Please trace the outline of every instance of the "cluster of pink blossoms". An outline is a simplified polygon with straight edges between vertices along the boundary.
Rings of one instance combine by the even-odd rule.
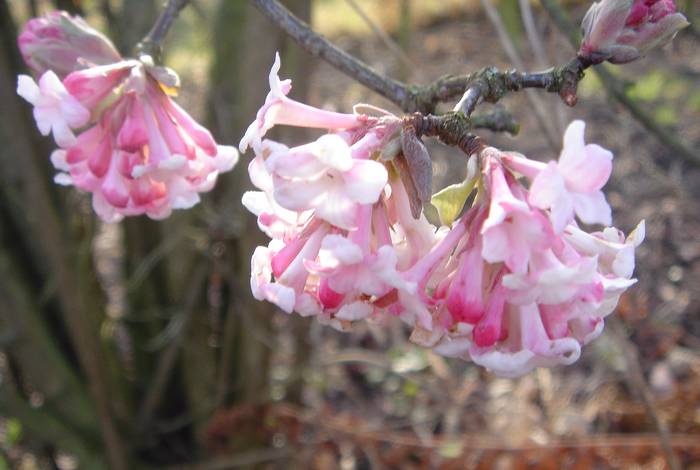
[[[34,117],[43,136],[52,133],[59,148],[51,156],[52,163],[59,172],[55,178],[58,184],[71,185],[91,193],[94,210],[106,222],[117,222],[125,216],[145,214],[154,219],[166,218],[173,209],[190,208],[199,201],[199,193],[211,190],[219,173],[230,170],[237,162],[238,154],[234,147],[217,145],[209,132],[171,99],[167,92],[177,79],[173,72],[161,67],[154,67],[147,56],[139,60],[123,60],[108,40],[79,19],[61,12],[31,20],[20,37],[19,45],[27,62],[40,76],[38,84],[28,75],[20,75],[16,92],[34,106]]]
[[[471,360],[503,376],[519,376],[535,367],[574,363],[580,356],[581,346],[601,334],[605,316],[613,311],[622,292],[633,284],[634,252],[644,236],[643,222],[628,238],[612,226],[589,234],[576,223],[611,225],[611,211],[601,190],[611,174],[612,154],[599,146],[584,143],[584,122],[574,121],[567,130],[560,159],[546,164],[488,146],[470,159],[470,177],[478,192],[470,207],[451,226],[435,227],[422,216],[413,218],[407,192],[392,162],[384,160],[382,149],[395,144],[403,125],[401,119],[386,112],[343,114],[317,109],[287,98],[292,82],[278,79],[279,56],[270,73],[270,94],[240,143],[241,152],[252,146],[255,156],[249,166],[250,179],[259,190],[244,194],[243,204],[257,216],[259,226],[271,239],[269,245],[257,247],[252,259],[251,285],[254,297],[274,303],[283,310],[313,317],[344,331],[356,320],[382,321],[397,316],[414,328],[410,339],[439,353]],[[314,141],[294,148],[263,138],[269,129],[278,124],[324,129],[329,131]]]

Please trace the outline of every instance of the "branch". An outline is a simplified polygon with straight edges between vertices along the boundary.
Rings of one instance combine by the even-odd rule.
[[[470,132],[474,126],[472,120],[460,112],[452,112],[437,116],[428,114],[427,116],[417,112],[404,118],[405,123],[410,125],[415,128],[417,137],[424,136],[435,137],[447,145],[458,147],[468,156],[469,156],[480,150],[485,146],[479,137]]]
[[[169,30],[183,8],[188,4],[190,0],[168,0],[167,3],[150,31],[136,47],[137,53],[151,56],[159,63],[162,55],[162,44]]]
[[[688,162],[696,166],[700,166],[700,155],[692,150],[679,140],[675,134],[661,126],[649,113],[627,95],[618,80],[606,68],[596,66],[595,70],[607,92],[624,107],[629,111],[632,116],[660,141],[670,149]],[[568,39],[574,48],[578,47],[579,39],[577,32],[578,28],[574,27],[566,14],[555,0],[542,0],[543,7],[560,30]]]
[[[486,129],[495,132],[506,132],[512,135],[517,135],[520,129],[520,125],[513,115],[504,109],[502,108],[497,108],[492,113],[476,115],[470,117],[471,122],[473,129]]]
[[[405,84],[382,75],[363,62],[338,48],[325,38],[311,30],[307,24],[298,18],[276,0],[252,0],[254,5],[269,19],[283,30],[305,50],[313,56],[321,58],[352,78],[398,105],[403,109],[409,106],[409,98],[408,88]]]
[[[480,99],[491,102],[499,101],[507,92],[521,90],[525,88],[537,88],[559,94],[567,105],[572,106],[576,103],[576,89],[585,69],[592,64],[582,58],[576,57],[564,66],[537,73],[524,73],[513,70],[504,72],[492,67],[485,68],[471,74],[457,76],[449,75],[439,78],[430,84],[421,86],[409,85],[380,74],[368,65],[338,48],[325,38],[315,32],[304,22],[295,16],[276,0],[252,0],[254,5],[270,20],[283,30],[305,50],[312,55],[326,61],[348,76],[354,79],[392,102],[407,112],[432,113],[438,103],[452,100],[464,95],[471,87],[473,98],[469,102],[469,108],[460,110],[469,115]]]

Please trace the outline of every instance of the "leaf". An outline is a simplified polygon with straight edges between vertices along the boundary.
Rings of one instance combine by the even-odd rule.
[[[402,153],[398,153],[392,161],[405,188],[408,197],[412,215],[415,219],[419,219],[422,211],[422,204],[412,177],[405,157]]]
[[[468,163],[468,172],[467,177],[463,182],[448,186],[434,195],[431,200],[432,205],[437,209],[440,220],[443,225],[451,226],[454,221],[460,214],[467,200],[474,189],[478,180],[476,168],[476,157],[472,156]]]
[[[432,162],[429,154],[424,144],[416,135],[415,130],[412,126],[407,126],[402,130],[401,137],[401,144],[406,161],[416,188],[418,197],[423,204],[429,202],[432,194]]]
[[[450,226],[461,212],[467,199],[474,189],[476,180],[466,180],[461,183],[450,185],[440,191],[434,195],[431,200],[432,205],[437,209],[440,220],[443,225]]]

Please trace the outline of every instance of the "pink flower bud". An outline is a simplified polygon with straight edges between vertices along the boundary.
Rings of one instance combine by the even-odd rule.
[[[80,17],[74,17],[63,11],[53,11],[42,17],[30,19],[18,39],[18,45],[26,63],[39,75],[49,70],[53,70],[61,79],[73,71],[91,66],[108,64],[120,61],[121,57],[109,39],[99,32],[91,27]]]
[[[640,58],[653,48],[660,47],[671,41],[677,32],[689,24],[684,16],[677,12],[673,0],[603,0],[593,4],[583,19],[582,26],[584,35],[579,54],[595,63],[599,63],[606,60],[612,63],[619,64],[630,62]]]

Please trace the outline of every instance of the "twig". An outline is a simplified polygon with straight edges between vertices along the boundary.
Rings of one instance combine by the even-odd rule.
[[[201,292],[207,272],[204,264],[200,264],[191,278],[190,289],[187,293],[184,302],[182,315],[184,316],[180,330],[160,356],[156,371],[139,409],[138,418],[136,427],[138,432],[145,432],[151,418],[161,400],[182,345],[190,321],[193,314],[196,302]]]
[[[169,0],[149,32],[137,46],[136,48],[139,53],[149,55],[159,62],[162,54],[162,44],[166,36],[172,25],[177,18],[181,10],[188,4],[190,0]]]
[[[470,117],[472,127],[475,129],[487,129],[494,132],[507,132],[512,135],[517,135],[520,129],[520,125],[513,115],[504,109],[502,108],[498,108],[490,113],[486,114],[475,115]]]
[[[500,15],[490,0],[480,0],[487,16],[495,29],[502,45],[511,62],[519,69],[524,69],[524,63],[510,37],[502,20]],[[544,133],[551,148],[558,151],[560,137],[556,130],[552,128],[548,110],[540,97],[534,90],[529,89],[525,90],[526,96],[531,105],[536,118],[541,129]]]
[[[589,61],[576,57],[563,66],[536,73],[525,73],[514,70],[504,72],[490,66],[468,75],[449,75],[441,77],[429,84],[421,86],[409,85],[381,75],[368,65],[338,48],[325,38],[311,30],[308,25],[296,17],[276,0],[252,0],[254,5],[269,19],[282,29],[304,49],[313,56],[321,58],[339,70],[392,102],[407,112],[432,113],[437,104],[459,98],[471,87],[478,87],[479,91],[478,96],[485,101],[494,102],[499,100],[508,92],[521,90],[525,88],[536,88],[559,94],[567,105],[572,106],[576,103],[576,86],[583,76],[583,71],[591,65]]]
[[[413,69],[416,65],[408,56],[400,46],[370,17],[366,13],[356,1],[357,0],[345,0],[349,5],[357,14],[370,28],[374,33],[397,58],[409,69]]]
[[[700,167],[700,155],[682,143],[676,135],[663,127],[647,112],[633,100],[626,95],[620,83],[609,71],[602,67],[597,67],[593,70],[598,74],[604,87],[608,93],[630,112],[633,118],[639,122],[662,143],[689,163]],[[577,48],[579,43],[578,28],[574,27],[568,16],[555,0],[542,0],[542,5],[562,33],[566,36],[573,47]]]
[[[312,31],[308,25],[294,15],[290,11],[275,0],[252,0],[253,4],[269,19],[282,29],[304,49],[313,56],[321,58],[352,78],[395,103],[404,108],[403,104],[407,103],[408,93],[406,85],[400,82],[384,76],[380,74],[366,64],[338,48],[322,36]]]
[[[545,67],[547,63],[547,58],[543,44],[538,30],[536,26],[532,12],[532,8],[529,0],[518,0],[521,12],[522,20],[526,33],[526,35],[533,51],[538,67]]]
[[[626,366],[626,373],[630,388],[636,391],[642,399],[646,413],[653,423],[657,431],[659,442],[669,467],[673,470],[680,470],[681,468],[677,455],[673,451],[671,443],[671,435],[665,422],[661,419],[656,411],[652,394],[644,376],[640,362],[637,348],[635,344],[631,342],[624,332],[623,327],[619,319],[615,318],[610,321],[611,330],[624,355]]]

